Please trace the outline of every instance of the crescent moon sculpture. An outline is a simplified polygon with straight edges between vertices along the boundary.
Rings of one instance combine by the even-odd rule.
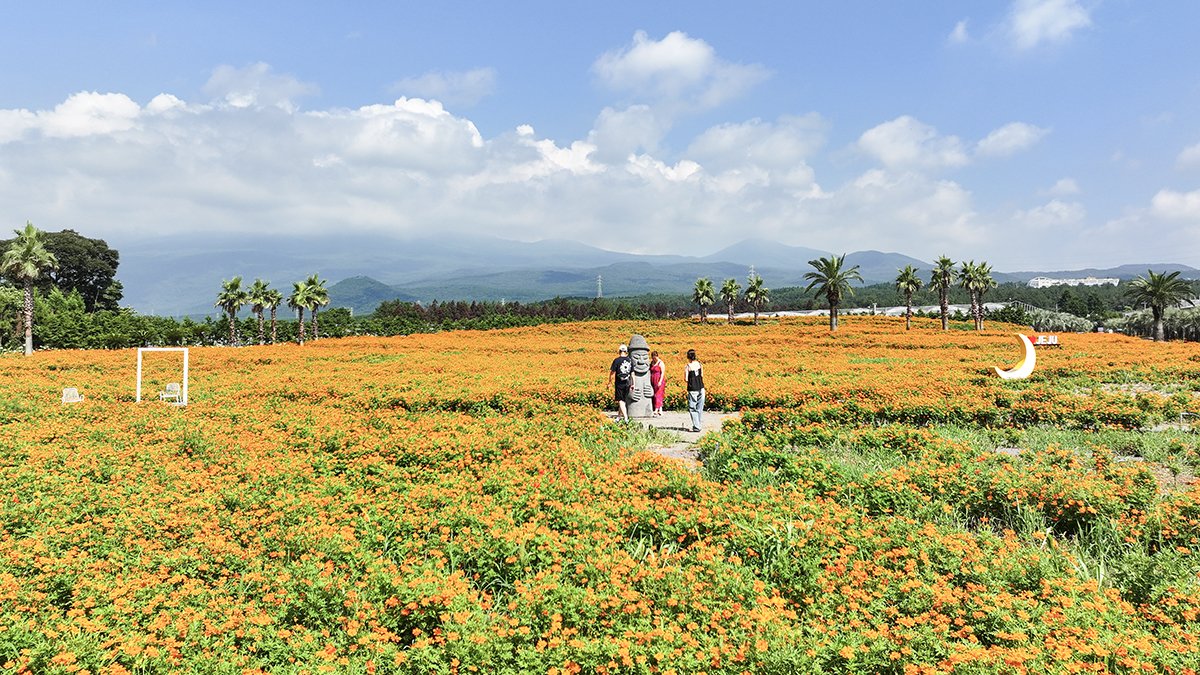
[[[1002,370],[997,367],[993,367],[997,374],[1004,380],[1017,380],[1027,378],[1033,371],[1036,364],[1036,354],[1034,346],[1028,337],[1022,334],[1017,334],[1024,347],[1024,358],[1015,366],[1009,370]]]

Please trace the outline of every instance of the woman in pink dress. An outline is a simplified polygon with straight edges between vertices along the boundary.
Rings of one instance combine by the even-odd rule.
[[[657,351],[652,351],[651,356],[650,378],[653,391],[653,416],[661,416],[665,395],[665,363],[660,359]]]

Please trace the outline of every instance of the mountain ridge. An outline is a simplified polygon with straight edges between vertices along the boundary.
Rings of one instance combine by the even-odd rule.
[[[752,268],[773,288],[804,285],[809,260],[831,254],[817,249],[781,244],[763,239],[745,239],[705,256],[639,254],[607,250],[571,240],[553,239],[525,242],[492,237],[456,237],[392,238],[380,235],[314,238],[282,241],[265,236],[213,237],[198,241],[180,237],[117,243],[122,256],[118,276],[125,288],[125,305],[147,314],[180,315],[216,314],[213,302],[222,281],[239,274],[247,286],[256,278],[266,279],[286,294],[291,282],[316,272],[329,281],[332,304],[367,313],[384,300],[515,300],[525,302],[561,296],[595,297],[599,276],[605,296],[690,292],[695,279],[705,275],[717,281],[731,277],[743,282]],[[932,264],[900,253],[865,250],[846,253],[846,265],[859,265],[865,283],[890,282],[905,264],[927,272]],[[1150,268],[1200,276],[1200,271],[1180,264],[1127,264],[1116,267],[1060,271],[993,272],[997,281],[1027,281],[1036,276],[1114,276],[1128,280]]]

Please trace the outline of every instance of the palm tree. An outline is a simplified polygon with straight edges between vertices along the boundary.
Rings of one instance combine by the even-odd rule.
[[[721,296],[727,307],[727,323],[732,323],[735,304],[741,289],[736,279],[731,278],[724,281],[720,292]]]
[[[707,308],[714,303],[714,288],[710,279],[706,277],[697,279],[695,283],[692,301],[697,304],[699,308],[700,318],[702,323],[707,323]]]
[[[971,311],[976,331],[983,330],[983,296],[990,289],[996,287],[996,281],[991,277],[992,267],[985,262],[977,264],[972,261],[964,261],[958,273],[958,279],[961,287],[969,292],[971,307]]]
[[[1125,295],[1136,304],[1145,304],[1150,306],[1153,319],[1155,341],[1165,341],[1165,335],[1163,318],[1166,308],[1186,302],[1193,304],[1189,299],[1192,291],[1189,282],[1179,278],[1180,271],[1160,274],[1148,269],[1147,276],[1139,276],[1131,282]]]
[[[912,297],[923,285],[923,281],[920,277],[916,268],[908,264],[906,267],[900,270],[898,275],[895,280],[895,288],[904,295],[906,306],[906,330],[911,330],[912,304]]]
[[[283,301],[283,297],[279,290],[273,289],[268,289],[264,297],[266,307],[270,309],[271,323],[271,343],[274,344],[277,340],[276,322],[277,310],[279,306]]]
[[[309,290],[309,303],[308,307],[311,311],[312,315],[312,338],[314,341],[319,339],[319,333],[318,316],[320,307],[327,306],[330,302],[328,291],[325,285],[326,281],[319,278],[318,274],[312,274],[305,282]]]
[[[306,281],[293,282],[293,290],[287,301],[289,307],[297,311],[299,324],[298,329],[298,340],[299,344],[304,345],[305,335],[304,310],[311,305],[310,292]]]
[[[752,273],[748,279],[748,284],[745,293],[745,297],[753,309],[754,315],[754,324],[758,326],[759,320],[759,313],[763,305],[769,302],[769,290],[764,284],[762,277],[756,273]]]
[[[235,276],[230,280],[222,282],[222,289],[218,296],[214,306],[220,307],[227,313],[229,321],[229,335],[230,345],[236,346],[236,314],[248,301],[248,293],[241,285],[241,276]]]
[[[956,278],[960,286],[968,292],[970,300],[970,313],[978,330],[977,311],[977,299],[972,286],[975,275],[976,264],[972,261],[963,261],[959,269],[956,274]]]
[[[953,284],[955,274],[954,270],[955,262],[943,255],[936,261],[935,266],[931,273],[930,287],[936,290],[938,294],[942,327],[943,331],[948,330],[948,313],[949,305],[948,300],[949,290]]]
[[[811,281],[805,291],[809,292],[816,288],[816,295],[824,295],[830,307],[830,331],[837,331],[838,321],[838,315],[837,308],[844,295],[853,295],[852,280],[863,281],[856,265],[849,269],[843,269],[845,254],[840,256],[824,257],[808,262],[815,270],[805,274],[804,278]]]
[[[40,277],[42,272],[57,269],[58,263],[56,257],[45,248],[45,233],[27,221],[25,228],[13,231],[17,236],[10,244],[0,260],[0,267],[4,273],[23,283],[24,289],[24,313],[25,342],[24,353],[27,357],[32,354],[33,347],[32,330],[34,306],[33,290],[35,281]]]
[[[257,278],[247,292],[247,299],[257,319],[258,335],[258,341],[260,345],[265,344],[264,325],[264,310],[270,303],[270,295],[272,291],[269,287],[269,283]]]
[[[976,329],[980,331],[984,330],[984,317],[985,313],[984,298],[985,293],[998,285],[992,276],[992,266],[983,261],[975,267],[974,277],[972,284],[977,299],[975,320],[976,324]]]

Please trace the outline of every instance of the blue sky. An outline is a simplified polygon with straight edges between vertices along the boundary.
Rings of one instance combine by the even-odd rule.
[[[71,228],[118,244],[166,234],[265,232],[288,238],[355,230],[410,235],[455,232],[529,240],[563,237],[621,251],[704,254],[750,236],[838,252],[874,248],[917,256],[985,260],[1006,271],[1160,262],[1200,265],[1200,50],[1194,46],[1200,3],[1057,0],[883,3],[850,1],[814,3],[381,3],[209,2],[198,8],[178,3],[12,3],[7,6],[0,70],[0,216],[14,228],[28,220],[45,229]]]

